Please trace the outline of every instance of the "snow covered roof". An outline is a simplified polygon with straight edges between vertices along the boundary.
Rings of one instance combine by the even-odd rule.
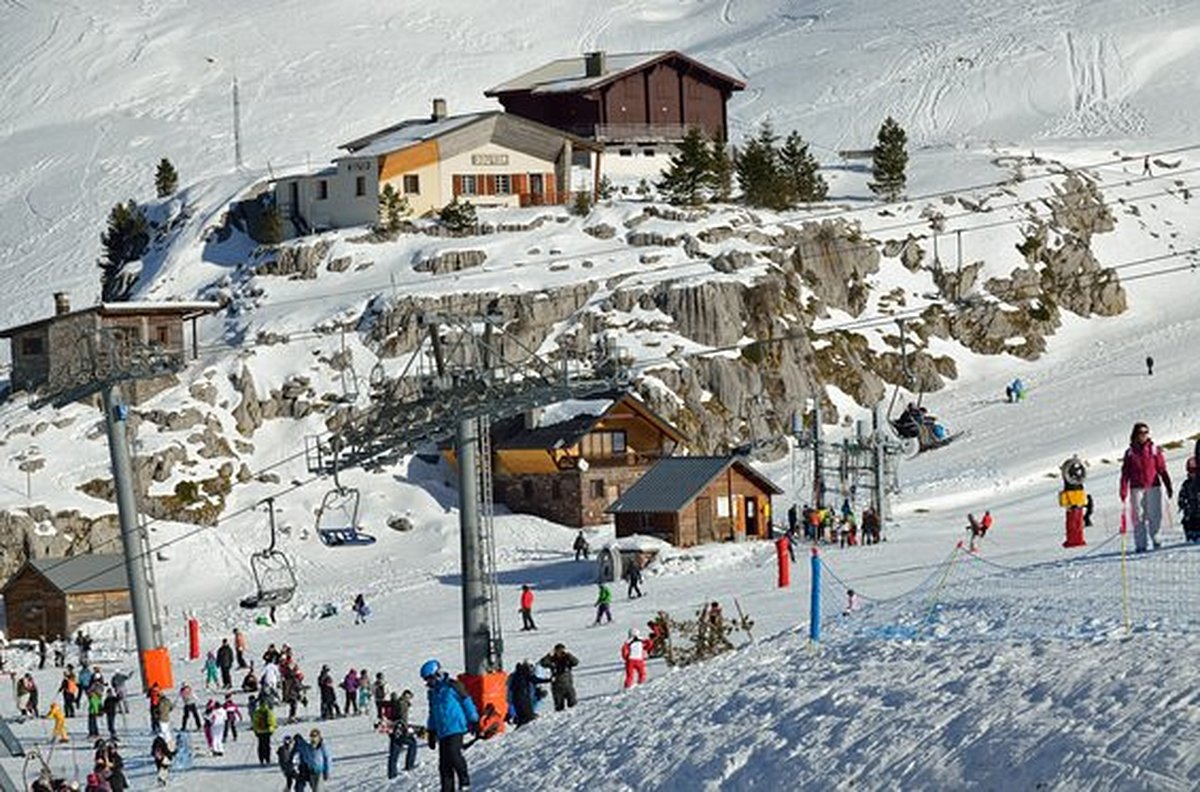
[[[614,392],[601,398],[564,400],[543,407],[536,426],[526,428],[524,415],[517,415],[493,424],[493,447],[497,449],[520,450],[567,448],[574,445],[604,418],[609,417],[612,410],[619,403],[627,404],[676,442],[687,440],[679,430],[654,412],[632,393]]]
[[[99,303],[82,309],[54,315],[20,325],[0,330],[0,338],[6,338],[63,319],[97,312],[100,316],[157,315],[178,315],[182,320],[216,312],[221,308],[220,303],[207,301],[136,301]]]
[[[678,58],[709,73],[738,91],[746,86],[743,82],[714,70],[677,51],[667,50],[645,52],[604,54],[604,72],[593,76],[587,76],[587,55],[555,60],[485,91],[483,95],[491,97],[504,93],[528,91],[532,93],[556,93],[586,91],[617,79],[629,72],[642,69],[656,62],[670,58]]]
[[[128,586],[124,557],[118,554],[102,554],[98,555],[82,555],[63,558],[48,558],[32,559],[26,564],[45,578],[57,589],[68,594],[127,590]],[[20,571],[8,582],[16,579]]]
[[[772,494],[781,494],[782,490],[767,478],[736,456],[703,457],[697,456],[664,457],[634,484],[605,511],[609,513],[671,513],[679,511],[701,493],[715,479],[731,466]]]
[[[487,111],[434,119],[428,117],[406,120],[343,144],[339,148],[346,150],[357,157],[377,156],[393,152],[437,137],[493,116],[499,115],[502,111]]]

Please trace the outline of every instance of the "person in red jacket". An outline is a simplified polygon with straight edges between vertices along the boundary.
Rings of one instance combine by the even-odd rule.
[[[526,584],[522,586],[522,591],[520,601],[520,612],[522,617],[523,623],[522,631],[536,630],[537,628],[532,616],[532,611],[534,595],[530,586]]]
[[[650,649],[650,641],[641,639],[636,630],[630,630],[628,640],[622,645],[621,656],[625,665],[625,673],[624,688],[633,687],[635,676],[637,684],[643,684],[646,680],[646,659]]]
[[[1135,552],[1145,552],[1150,544],[1156,549],[1161,545],[1157,537],[1161,521],[1163,505],[1161,490],[1164,486],[1169,500],[1173,494],[1172,485],[1163,452],[1151,440],[1147,424],[1139,422],[1134,424],[1129,447],[1125,453],[1122,465],[1120,484],[1120,495],[1123,506],[1121,530],[1126,531],[1127,521],[1133,524]]]

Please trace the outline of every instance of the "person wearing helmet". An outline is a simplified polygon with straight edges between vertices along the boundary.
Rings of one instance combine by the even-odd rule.
[[[468,789],[470,782],[466,760],[462,752],[464,735],[469,731],[478,731],[480,718],[475,705],[461,682],[451,679],[437,660],[430,659],[420,667],[420,674],[427,687],[429,713],[427,723],[427,736],[430,747],[439,747],[439,772],[442,792],[453,792],[457,789]]]
[[[1200,464],[1195,456],[1187,458],[1186,469],[1186,478],[1180,488],[1178,503],[1185,537],[1188,542],[1200,542],[1200,468]]]
[[[627,641],[622,645],[621,656],[625,666],[625,673],[624,688],[630,688],[635,684],[634,680],[636,675],[636,684],[643,684],[646,680],[646,658],[650,648],[648,639],[644,642],[636,629],[630,629]]]

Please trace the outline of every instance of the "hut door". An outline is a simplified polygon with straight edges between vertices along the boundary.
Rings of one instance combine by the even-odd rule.
[[[757,502],[753,496],[746,496],[744,499],[744,535],[749,536],[759,536]]]
[[[711,499],[707,497],[698,497],[695,502],[697,531],[696,543],[701,544],[714,541],[713,530],[713,519]]]

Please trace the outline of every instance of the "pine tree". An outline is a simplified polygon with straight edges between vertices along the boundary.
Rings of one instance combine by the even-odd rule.
[[[410,213],[411,209],[406,196],[401,195],[391,183],[385,185],[380,194],[379,202],[381,217],[381,226],[384,231],[391,233],[397,232],[401,226],[402,218]]]
[[[905,132],[893,118],[888,116],[879,129],[876,144],[873,149],[872,182],[868,184],[872,191],[888,201],[894,201],[902,194],[906,184],[906,169],[908,158],[906,149],[907,137]]]
[[[439,220],[452,231],[463,232],[474,228],[477,224],[477,215],[475,206],[468,201],[459,201],[456,196],[453,201],[442,208],[439,213]]]
[[[575,192],[571,212],[575,215],[582,217],[589,215],[592,209],[592,196],[589,190],[580,190]]]
[[[675,154],[671,157],[669,166],[656,186],[671,204],[699,205],[703,203],[718,184],[707,139],[701,129],[693,126],[688,129]]]
[[[789,203],[802,202],[808,203],[824,200],[828,191],[827,183],[818,173],[819,165],[814,157],[808,152],[808,145],[797,132],[793,131],[787,138],[779,153],[780,166],[790,199]]]
[[[712,143],[710,154],[715,181],[716,198],[720,201],[725,202],[729,201],[732,193],[734,170],[734,162],[722,141],[717,140]]]
[[[735,162],[735,167],[744,202],[750,206],[783,209],[789,205],[789,197],[781,174],[777,144],[778,139],[773,130],[769,121],[764,121],[757,136],[746,143]]]
[[[126,299],[132,284],[122,277],[125,265],[141,258],[149,244],[149,225],[139,206],[131,198],[127,203],[114,205],[108,217],[107,230],[100,235],[105,254],[98,263],[101,270],[102,301],[111,302]]]
[[[165,198],[175,193],[178,186],[178,173],[170,161],[164,157],[160,162],[156,171],[155,178],[156,195],[160,198]]]

